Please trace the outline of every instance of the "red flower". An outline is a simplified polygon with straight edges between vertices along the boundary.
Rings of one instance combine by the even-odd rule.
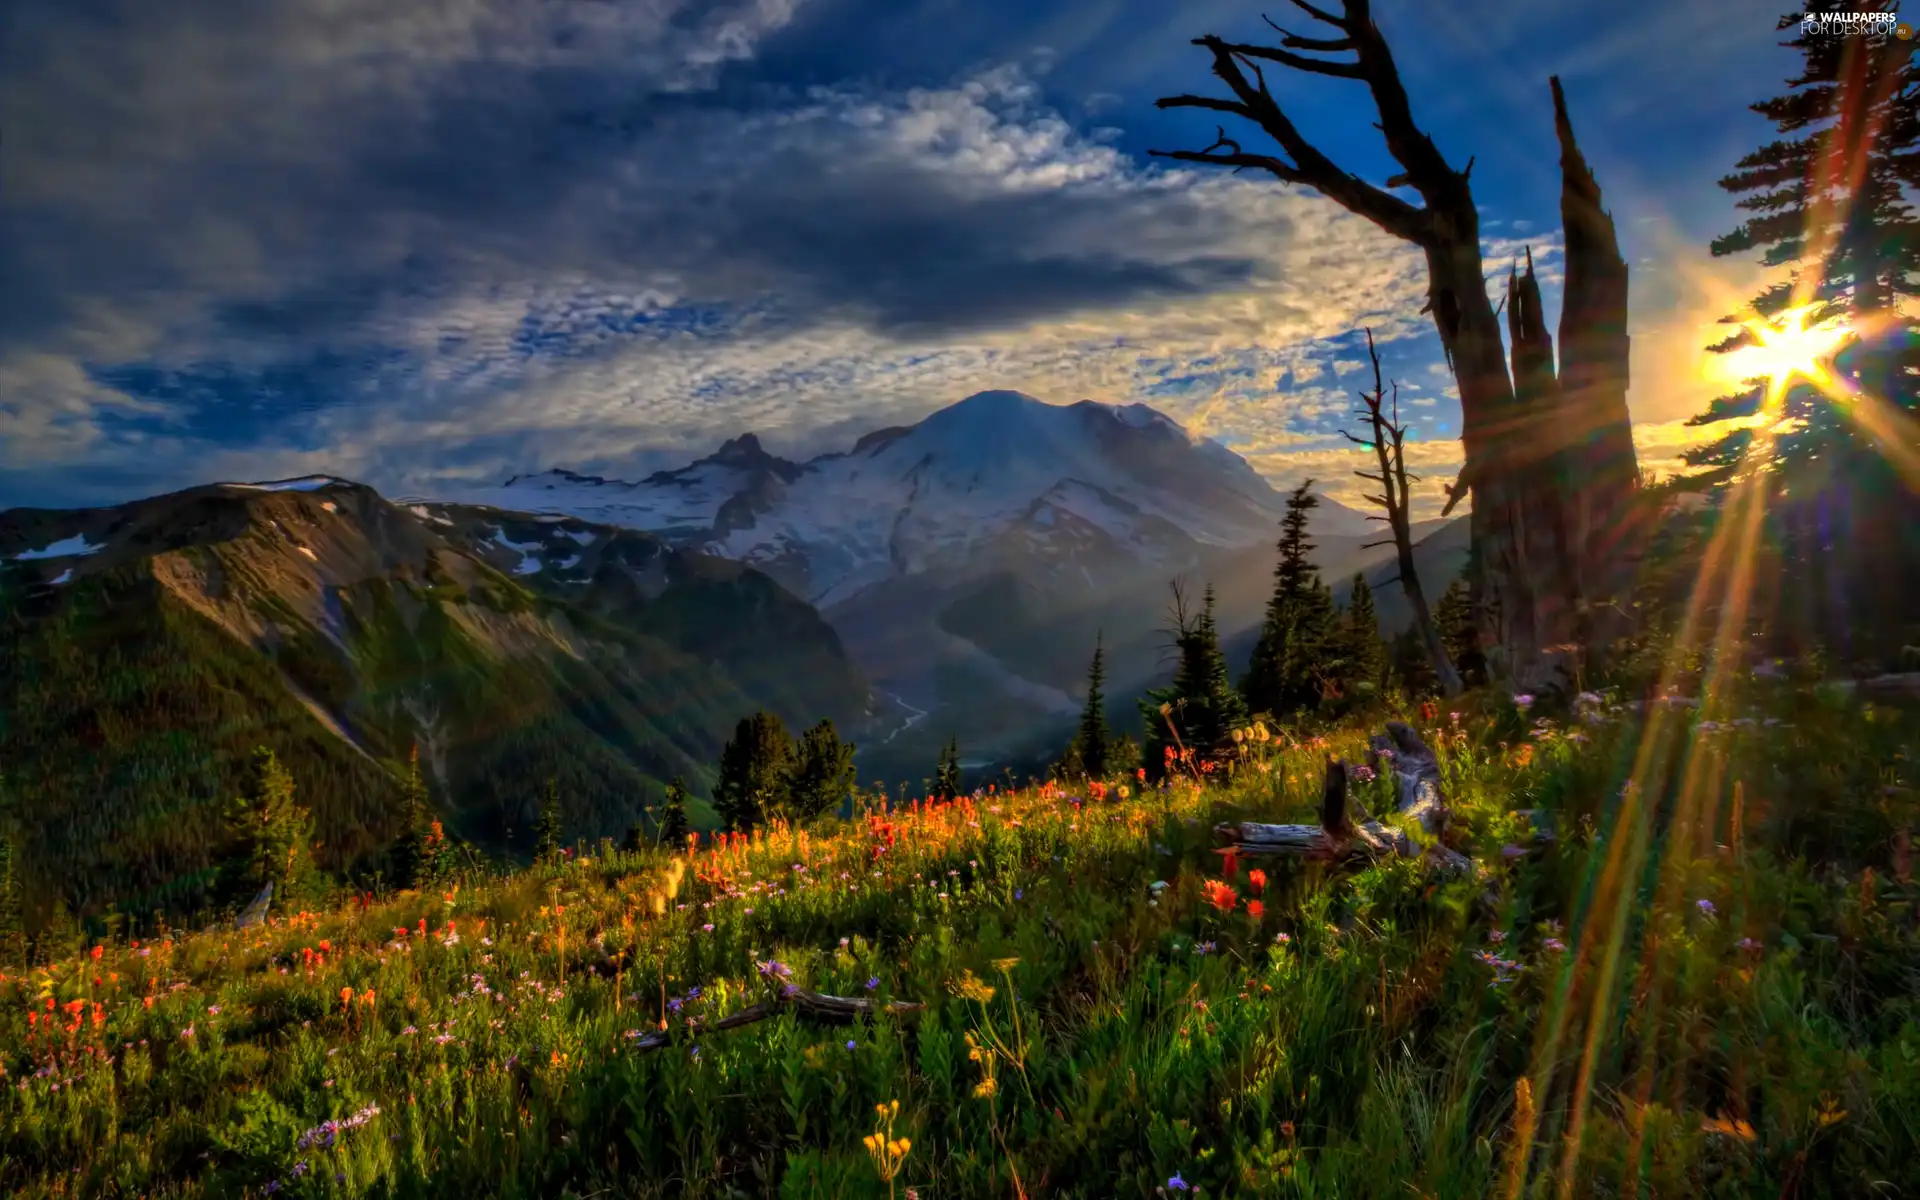
[[[1248,873],[1249,889],[1257,895],[1263,894],[1268,881],[1266,873],[1262,869],[1255,868]]]
[[[1236,877],[1238,872],[1238,849],[1228,848],[1221,852],[1223,857],[1223,875],[1230,880]]]
[[[1264,904],[1258,900],[1249,900],[1247,904],[1247,914],[1256,925],[1262,921],[1264,913]]]
[[[96,961],[100,960],[104,952],[104,947],[100,945],[95,945],[91,951],[91,958]]]
[[[1233,911],[1238,902],[1237,892],[1228,884],[1218,880],[1208,880],[1204,887],[1204,897],[1208,903],[1221,912]]]

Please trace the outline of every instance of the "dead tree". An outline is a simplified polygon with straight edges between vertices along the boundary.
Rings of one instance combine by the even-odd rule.
[[[1407,832],[1374,819],[1349,792],[1350,767],[1338,758],[1329,758],[1326,772],[1320,825],[1223,822],[1214,830],[1238,856],[1286,856],[1333,862],[1363,861],[1392,856],[1428,857],[1435,866],[1447,871],[1470,871],[1472,860],[1443,844],[1448,812],[1441,789],[1440,772],[1436,756],[1412,727],[1398,721],[1386,724],[1386,734],[1373,736],[1368,754],[1369,768],[1376,774],[1391,772],[1395,784],[1396,810],[1402,824],[1412,824],[1422,832],[1419,842]]]
[[[1385,392],[1379,356],[1370,327],[1366,332],[1375,385],[1372,393],[1359,393],[1365,408],[1358,413],[1369,421],[1371,438],[1364,438],[1342,431],[1349,440],[1374,449],[1380,472],[1355,471],[1356,476],[1379,483],[1381,494],[1364,496],[1385,511],[1368,519],[1388,522],[1391,538],[1366,544],[1363,549],[1392,544],[1396,549],[1398,580],[1411,608],[1416,628],[1446,696],[1458,696],[1464,687],[1434,623],[1416,568],[1409,518],[1409,481],[1420,478],[1407,472],[1404,461],[1405,426],[1399,423],[1397,381],[1393,386],[1393,405],[1390,419],[1384,410]]]
[[[790,1011],[800,1018],[831,1024],[841,1024],[872,1017],[882,1012],[901,1018],[913,1018],[925,1008],[918,1002],[895,1001],[882,1005],[868,999],[841,997],[795,987],[785,988],[772,998],[710,1021],[704,1018],[690,1018],[687,1023],[688,1033],[715,1033],[742,1027],[769,1019],[784,1011]],[[672,1043],[673,1035],[665,1031],[648,1033],[628,1043],[633,1050],[644,1052],[660,1049]]]
[[[1233,93],[1230,98],[1184,95],[1159,99],[1160,108],[1196,108],[1232,114],[1257,124],[1284,154],[1248,153],[1221,128],[1216,143],[1200,151],[1153,151],[1164,158],[1265,171],[1283,182],[1310,187],[1424,252],[1428,270],[1430,311],[1461,396],[1465,463],[1448,508],[1471,493],[1476,605],[1482,636],[1498,648],[1500,670],[1517,686],[1533,691],[1566,683],[1561,647],[1575,640],[1582,598],[1569,592],[1568,579],[1615,577],[1609,566],[1621,547],[1591,525],[1620,496],[1631,497],[1639,483],[1626,413],[1625,268],[1591,173],[1579,153],[1555,82],[1563,171],[1563,220],[1567,222],[1568,294],[1561,328],[1572,401],[1559,389],[1527,405],[1515,394],[1495,309],[1486,292],[1478,215],[1469,183],[1473,159],[1456,171],[1416,122],[1388,45],[1370,14],[1370,0],[1347,0],[1338,14],[1294,0],[1295,7],[1335,30],[1332,37],[1300,37],[1276,26],[1281,47],[1233,43],[1211,34],[1194,40],[1213,55],[1213,71]],[[1367,84],[1389,152],[1403,169],[1380,187],[1344,170],[1300,133],[1268,86],[1261,63]],[[1551,501],[1571,484],[1565,469],[1570,436],[1584,439],[1579,487],[1596,498],[1575,502],[1573,529],[1538,518],[1563,509]],[[1412,189],[1420,205],[1393,194],[1394,189]],[[1577,405],[1577,419],[1567,420],[1562,403]],[[1351,53],[1351,62],[1312,56]]]

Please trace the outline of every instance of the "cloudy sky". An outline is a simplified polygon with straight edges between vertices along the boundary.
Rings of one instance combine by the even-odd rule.
[[[1274,481],[1345,477],[1354,460],[1337,435],[1361,380],[1356,330],[1373,326],[1436,481],[1458,462],[1458,411],[1427,319],[1418,257],[1326,200],[1261,178],[1173,168],[1145,152],[1212,142],[1205,114],[1155,111],[1157,95],[1218,89],[1192,36],[1259,37],[1260,7],[1247,0],[9,0],[0,38],[0,506],[95,504],[210,480],[328,471],[414,494],[555,466],[631,474],[683,461],[746,429],[789,455],[843,448],[867,428],[910,421],[983,388],[1018,388],[1050,402],[1143,400],[1239,450]],[[1546,77],[1557,71],[1634,265],[1635,413],[1647,459],[1671,458],[1682,419],[1718,390],[1701,378],[1700,344],[1730,285],[1745,291],[1753,269],[1707,258],[1705,242],[1737,222],[1715,180],[1769,131],[1744,105],[1774,92],[1792,65],[1767,12],[1718,0],[1377,2],[1420,119],[1456,164],[1471,156],[1492,266],[1531,246],[1556,313],[1558,171]],[[1378,182],[1391,173],[1361,84],[1272,72],[1297,123],[1347,168]],[[1310,20],[1277,0],[1279,23],[1307,33]]]

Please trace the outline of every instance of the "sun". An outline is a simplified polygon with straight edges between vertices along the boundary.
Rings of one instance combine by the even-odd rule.
[[[1737,380],[1767,379],[1769,395],[1779,396],[1797,379],[1804,379],[1827,391],[1835,383],[1830,369],[1830,358],[1855,335],[1842,320],[1830,320],[1811,325],[1807,324],[1817,305],[1807,304],[1785,311],[1772,321],[1757,317],[1744,323],[1754,343],[1727,355],[1726,368]]]

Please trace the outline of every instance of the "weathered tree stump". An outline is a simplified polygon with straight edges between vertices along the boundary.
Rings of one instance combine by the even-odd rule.
[[[1320,825],[1232,822],[1216,825],[1216,834],[1231,841],[1227,848],[1242,856],[1287,856],[1326,861],[1372,860],[1390,856],[1425,857],[1442,870],[1460,872],[1472,870],[1471,860],[1441,842],[1448,815],[1442,792],[1437,757],[1412,727],[1398,721],[1387,723],[1385,734],[1372,736],[1368,753],[1369,767],[1377,773],[1391,772],[1397,792],[1396,813],[1422,830],[1424,846],[1405,831],[1376,820],[1348,795],[1349,765],[1334,756],[1328,760],[1323,793]]]
[[[916,1002],[894,1001],[881,1005],[869,999],[841,997],[797,987],[787,988],[771,999],[759,1002],[725,1016],[713,1019],[695,1017],[686,1021],[686,1032],[692,1034],[721,1032],[746,1026],[771,1018],[790,1009],[803,1018],[833,1024],[844,1024],[882,1012],[898,1017],[911,1017],[923,1010],[925,1005]],[[646,1034],[628,1044],[637,1051],[653,1051],[671,1044],[673,1036],[668,1030]]]

